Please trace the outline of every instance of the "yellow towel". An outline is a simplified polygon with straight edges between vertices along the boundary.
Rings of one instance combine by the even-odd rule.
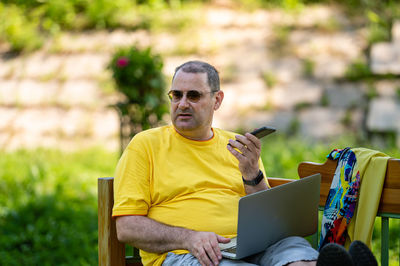
[[[348,238],[345,245],[347,249],[351,242],[355,240],[359,240],[367,244],[371,249],[371,243],[373,227],[379,204],[385,177],[386,172],[387,162],[390,157],[384,153],[364,148],[354,148],[351,150],[355,153],[357,160],[357,165],[353,172],[355,173],[359,170],[361,182],[358,203],[356,207],[355,214],[351,220],[348,227]]]

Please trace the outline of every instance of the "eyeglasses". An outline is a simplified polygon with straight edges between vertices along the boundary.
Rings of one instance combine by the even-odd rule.
[[[194,103],[198,102],[205,93],[214,93],[215,91],[204,92],[204,93],[194,90],[190,90],[186,92],[186,97],[190,102]],[[169,99],[173,102],[177,102],[181,100],[184,94],[184,92],[183,91],[175,90],[170,90],[168,93]]]

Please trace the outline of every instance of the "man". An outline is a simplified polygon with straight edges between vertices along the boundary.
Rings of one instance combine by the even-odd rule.
[[[198,61],[191,61],[183,64],[176,69],[169,94],[171,101],[171,115],[172,125],[144,131],[134,137],[124,152],[118,164],[115,177],[113,217],[116,217],[118,239],[122,242],[130,244],[140,249],[143,263],[149,265],[252,265],[256,264],[269,265],[305,264],[314,265],[318,254],[303,238],[293,237],[282,240],[265,251],[243,261],[233,261],[222,258],[218,243],[228,243],[236,234],[237,227],[238,201],[241,196],[269,188],[260,156],[261,142],[256,137],[248,133],[243,136],[224,131],[212,127],[213,113],[220,108],[225,94],[220,90],[218,72],[209,64]]]

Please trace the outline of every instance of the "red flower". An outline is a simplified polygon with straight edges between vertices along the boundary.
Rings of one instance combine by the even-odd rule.
[[[116,66],[121,68],[127,66],[129,62],[129,59],[125,57],[121,57],[119,59],[118,57],[116,64],[118,65]]]

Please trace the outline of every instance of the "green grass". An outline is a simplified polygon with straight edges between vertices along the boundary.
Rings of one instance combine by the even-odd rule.
[[[80,152],[68,153],[55,150],[36,149],[31,151],[23,150],[12,152],[1,152],[0,157],[0,218],[0,265],[97,265],[97,177],[112,176],[117,162],[118,154],[105,151],[99,148],[94,148]]]
[[[2,153],[0,156],[0,169],[2,169],[0,176],[0,195],[8,195],[5,197],[0,197],[0,214],[8,209],[27,202],[33,196],[51,194],[61,191],[65,196],[85,199],[91,195],[95,197],[97,177],[104,176],[112,176],[117,160],[117,154],[110,153],[98,148],[72,153],[65,153],[55,150],[38,149],[32,151],[20,150],[10,153]]]
[[[77,152],[63,152],[56,150],[41,149],[31,150],[21,150],[10,152],[0,151],[0,211],[0,265],[94,265],[98,264],[97,253],[97,177],[113,176],[119,155],[117,152],[109,152],[99,147]],[[327,154],[334,148],[342,148],[348,146],[359,146],[353,138],[345,138],[329,144],[307,141],[297,137],[289,138],[278,134],[274,134],[263,139],[262,156],[268,176],[291,178],[297,178],[297,166],[299,162],[304,161],[324,162]],[[395,220],[390,223],[390,237],[391,260],[395,260],[398,249],[399,221]],[[380,237],[380,224],[376,223],[373,239],[373,250],[379,257]],[[382,149],[388,154],[394,157],[400,158],[400,151],[393,149]]]
[[[320,142],[316,142],[298,137],[289,138],[278,134],[275,134],[263,139],[263,145],[261,155],[267,174],[272,177],[293,178],[297,178],[297,165],[303,161],[324,162],[329,152],[335,148],[344,148],[347,146],[355,146],[355,140],[349,137],[333,142],[326,143]]]
[[[284,135],[274,134],[263,139],[263,143],[261,155],[267,174],[272,177],[293,178],[297,178],[297,165],[303,161],[311,161],[319,163],[325,162],[326,158],[330,151],[336,148],[355,147],[362,147],[379,150],[394,158],[400,158],[400,151],[393,145],[388,145],[388,147],[375,147],[365,141],[361,141],[354,137],[349,135],[333,140],[316,142],[308,139],[296,136],[292,137],[282,136]]]
[[[399,265],[399,247],[400,223],[400,219],[389,219],[389,228],[390,232],[389,237],[389,266]],[[375,223],[372,240],[372,249],[373,253],[377,256],[379,262],[381,258],[380,249],[381,251],[381,244],[380,240],[381,234],[381,218],[376,218]]]

